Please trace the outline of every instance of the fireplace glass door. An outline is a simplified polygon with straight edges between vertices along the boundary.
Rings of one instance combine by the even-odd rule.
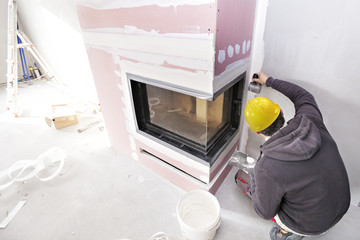
[[[211,162],[212,159],[221,152],[238,128],[239,124],[241,104],[242,86],[243,81],[237,81],[230,87],[221,93],[212,101],[199,98],[182,93],[155,86],[134,80],[131,80],[131,85],[136,116],[139,130],[144,132],[205,160]]]

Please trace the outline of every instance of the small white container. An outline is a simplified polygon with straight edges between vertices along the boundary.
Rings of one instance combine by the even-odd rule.
[[[182,234],[186,239],[191,240],[210,240],[214,239],[216,232],[219,227],[221,223],[220,212],[220,206],[218,201],[215,196],[208,192],[203,190],[195,190],[187,193],[180,199],[177,205],[177,217],[180,224]]]

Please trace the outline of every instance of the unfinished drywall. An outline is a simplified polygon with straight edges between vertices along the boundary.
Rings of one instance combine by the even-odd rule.
[[[245,72],[249,65],[255,4],[256,0],[233,0],[229,1],[219,0],[183,0],[165,1],[159,0],[141,1],[132,1],[101,0],[97,1],[84,1],[78,5],[78,15],[84,38],[97,89],[103,108],[104,117],[113,146],[137,160],[145,162],[149,158],[142,152],[148,152],[156,156],[187,173],[196,172],[192,175],[206,183],[210,182],[208,176],[215,176],[221,166],[210,166],[215,169],[213,173],[202,163],[198,165],[197,158],[180,153],[156,139],[146,137],[138,132],[135,119],[131,91],[129,87],[129,74],[140,76],[148,81],[152,79],[162,83],[163,87],[171,86],[181,92],[184,88],[193,96],[210,99],[216,91],[221,89],[241,74]],[[226,150],[218,159],[227,159]],[[229,146],[236,144],[235,140]]]
[[[0,1],[0,84],[2,83],[6,83],[6,74],[5,76],[7,69],[6,65],[7,51],[7,10],[8,4],[7,6],[7,1]]]
[[[360,16],[358,12],[360,2],[355,0],[344,1],[336,0],[322,0],[316,1],[306,0],[302,1],[286,0],[270,0],[268,8],[264,37],[265,51],[263,66],[261,70],[271,76],[293,82],[309,90],[315,97],[322,112],[325,123],[336,142],[344,160],[350,179],[352,198],[352,204],[356,205],[360,199],[360,162],[358,158],[358,138],[360,131],[360,101],[358,97],[360,89],[360,78],[357,70],[360,65],[360,33],[356,30],[359,28]],[[284,99],[277,99],[279,104],[288,108],[288,102]],[[275,96],[274,91],[267,90],[261,93],[266,96]],[[250,134],[249,142],[254,142],[254,134]]]
[[[131,94],[128,87],[127,73],[158,80],[189,89],[199,89],[204,92],[212,92],[213,62],[213,33],[215,26],[215,9],[213,1],[175,1],[167,2],[157,1],[85,1],[78,5],[78,14],[96,86],[101,103],[105,120],[112,145],[134,159],[139,160],[138,142],[136,131],[132,109]],[[167,155],[172,156],[173,152]]]
[[[66,1],[58,0],[49,1],[41,0],[17,0],[18,10],[18,16],[21,22],[23,30],[32,41],[55,75],[57,80],[67,85],[71,93],[84,99],[97,103],[98,101],[91,71],[77,17],[75,7],[77,0],[70,0]]]
[[[240,60],[250,58],[252,39],[253,27],[255,12],[256,0],[228,0],[226,1],[217,1],[216,33],[215,50],[216,54],[215,65],[215,75],[217,76],[224,72],[229,65],[234,64]]]

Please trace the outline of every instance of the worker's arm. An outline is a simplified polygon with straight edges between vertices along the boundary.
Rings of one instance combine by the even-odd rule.
[[[284,194],[280,185],[276,182],[274,177],[269,175],[269,173],[263,169],[259,169],[256,167],[255,171],[255,175],[251,175],[251,186],[250,193],[253,205],[254,208],[258,215],[263,218],[268,220],[273,218],[277,214],[279,210],[283,195]]]
[[[321,113],[315,100],[312,94],[303,88],[295,84],[281,80],[270,77],[263,73],[258,73],[259,78],[255,78],[252,80],[272,88],[282,93],[290,99],[294,104],[296,115],[305,115],[320,127],[319,125],[323,125],[323,119]],[[324,125],[323,127],[326,129]]]

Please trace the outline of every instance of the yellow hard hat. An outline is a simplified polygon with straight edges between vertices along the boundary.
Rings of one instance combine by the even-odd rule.
[[[276,104],[269,99],[264,97],[256,97],[256,98],[249,100],[246,106],[244,111],[245,119],[249,125],[250,129],[255,132],[260,132],[268,127],[276,120],[280,113],[280,105]]]

